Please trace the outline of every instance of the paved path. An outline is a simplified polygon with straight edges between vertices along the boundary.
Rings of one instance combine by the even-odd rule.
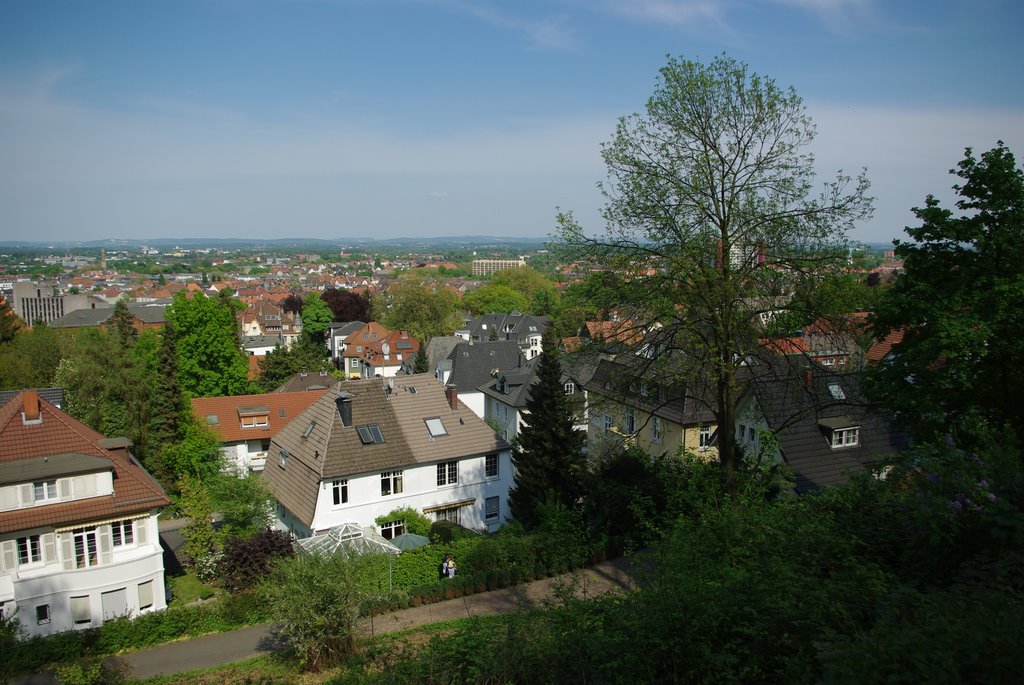
[[[571,573],[509,588],[476,594],[359,620],[358,631],[365,636],[373,636],[466,617],[504,614],[540,606],[547,600],[554,598],[556,586],[573,583],[578,597],[591,597],[614,590],[629,588],[633,584],[627,559],[615,559]],[[171,643],[115,657],[131,668],[133,676],[140,679],[223,665],[281,649],[282,645],[275,637],[270,623]],[[17,677],[9,681],[14,685],[48,685],[56,682],[49,673],[42,673]]]

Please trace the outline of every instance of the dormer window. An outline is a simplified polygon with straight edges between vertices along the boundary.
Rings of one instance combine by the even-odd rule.
[[[855,446],[859,444],[859,431],[860,427],[853,418],[846,416],[838,416],[825,418],[819,420],[819,426],[829,432],[829,440],[830,444],[833,449]]]
[[[859,427],[850,427],[852,428],[840,429],[832,431],[831,444],[833,448],[857,445],[859,442]]]
[[[33,482],[33,498],[35,502],[43,502],[58,499],[57,482],[55,478],[49,480]]]

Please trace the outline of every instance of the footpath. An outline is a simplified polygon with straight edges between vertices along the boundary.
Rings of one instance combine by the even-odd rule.
[[[542,606],[545,602],[555,599],[558,587],[572,587],[578,598],[592,597],[612,591],[630,589],[634,583],[629,560],[622,558],[603,562],[577,571],[508,588],[485,592],[361,619],[357,629],[362,636],[370,637],[461,618],[506,614]],[[275,635],[272,624],[263,624],[232,631],[183,640],[113,657],[130,668],[132,677],[141,679],[224,665],[284,649],[282,643]],[[8,681],[13,685],[53,685],[57,682],[50,672],[18,676]]]

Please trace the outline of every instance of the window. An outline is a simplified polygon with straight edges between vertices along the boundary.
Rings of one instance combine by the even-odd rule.
[[[857,445],[859,441],[859,427],[853,427],[844,429],[837,429],[833,431],[831,443],[832,447],[841,447]]]
[[[285,468],[287,460],[289,455],[286,449],[282,448],[279,453],[279,465],[281,468]]]
[[[309,437],[316,425],[316,420],[311,420],[307,425],[302,434],[302,438],[305,439]]]
[[[424,419],[426,426],[431,437],[438,437],[446,435],[448,434],[440,418],[436,417]]]
[[[738,441],[744,441],[746,434],[746,428],[745,424],[738,424],[737,437]]]
[[[336,505],[344,504],[348,502],[348,486],[347,479],[341,479],[332,481],[333,500],[333,504]]]
[[[17,539],[18,557],[18,563],[21,565],[38,562],[42,560],[40,535],[33,535],[24,537]]]
[[[497,477],[499,474],[499,469],[498,454],[489,454],[485,456],[485,477],[490,478]]]
[[[90,598],[87,596],[70,597],[72,620],[75,626],[83,625],[87,625],[92,623],[91,614]]]
[[[756,431],[754,426],[748,426],[748,442],[755,442],[756,438]]]
[[[153,580],[138,584],[139,605],[140,609],[146,609],[154,605]]]
[[[575,383],[570,381],[564,384],[564,391],[566,395],[571,395],[575,393]]]
[[[663,423],[660,417],[654,416],[651,423],[651,443],[660,443],[662,439],[664,431]]]
[[[247,416],[241,418],[241,424],[242,428],[267,427],[269,424],[268,416],[265,415],[261,416]]]
[[[380,444],[385,442],[378,424],[368,424],[366,425],[360,425],[356,427],[361,441],[363,445],[374,444]]]
[[[625,413],[624,428],[625,433],[632,435],[635,431],[635,426],[636,422],[634,410],[631,408],[627,408]]]
[[[57,482],[54,478],[50,480],[33,482],[33,491],[34,501],[37,502],[58,499],[57,488]]]
[[[385,472],[381,474],[381,495],[385,496],[402,493],[403,489],[403,471],[393,471],[391,472]]]
[[[73,539],[75,559],[75,568],[83,568],[97,566],[99,562],[97,542],[96,529],[94,528],[82,528],[73,530]]]
[[[699,450],[706,450],[711,446],[712,430],[710,426],[701,426],[699,430]]]
[[[454,485],[458,483],[458,463],[456,460],[437,464],[437,484],[439,487],[449,485]]]
[[[613,423],[613,418],[609,415],[604,415],[604,431],[609,432],[613,426],[614,422]]]
[[[113,522],[111,526],[113,545],[114,547],[131,544],[134,542],[134,534],[133,521],[129,520]]]
[[[42,625],[50,623],[50,604],[45,604],[43,605],[39,605],[35,608],[37,624]]]
[[[499,513],[500,500],[498,496],[485,498],[485,520],[489,522],[497,521],[499,517]]]
[[[381,525],[381,536],[389,540],[403,534],[405,525],[404,519],[399,519]]]
[[[827,385],[830,393],[834,399],[841,400],[846,399],[845,393],[839,383],[831,383]]]
[[[453,507],[450,508],[439,510],[435,512],[435,521],[448,521],[459,525],[459,508]]]

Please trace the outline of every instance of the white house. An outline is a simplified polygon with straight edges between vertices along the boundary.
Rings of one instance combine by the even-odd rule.
[[[507,496],[513,480],[510,446],[459,400],[455,388],[447,388],[427,374],[384,379],[378,378],[341,382],[280,431],[272,441],[270,458],[262,476],[277,501],[278,526],[301,538],[324,532],[348,521],[373,527],[377,517],[408,506],[435,520],[450,520],[472,529],[493,531],[500,527],[507,514]],[[379,529],[388,539],[405,531],[403,521]]]
[[[315,376],[323,386],[315,390],[282,392],[207,398],[193,398],[191,402],[194,416],[217,434],[221,441],[221,449],[225,467],[241,476],[264,469],[273,436],[327,391],[327,387],[334,382],[333,376]]]
[[[165,608],[164,571],[156,515],[171,501],[128,450],[130,443],[124,438],[107,439],[40,398],[35,390],[25,390],[0,408],[0,556],[0,608],[5,616],[16,615],[29,635],[41,635],[98,625],[112,617],[144,613]]]

